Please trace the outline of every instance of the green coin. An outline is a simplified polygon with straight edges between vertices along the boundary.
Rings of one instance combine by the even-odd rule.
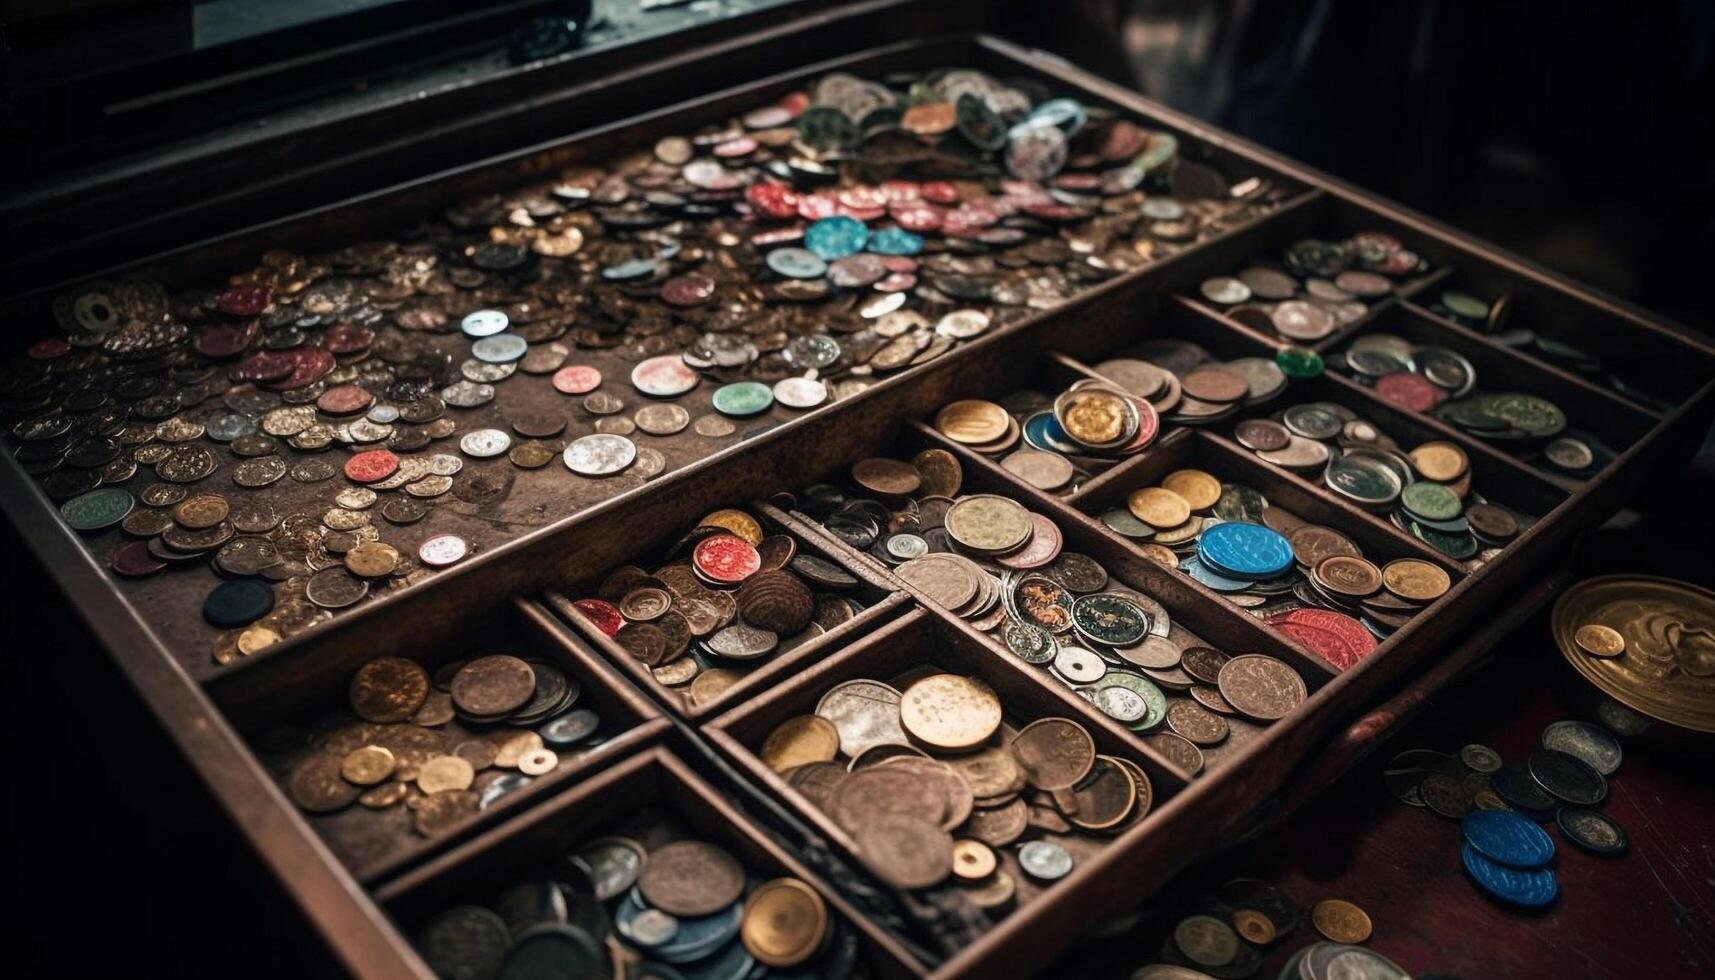
[[[1487,318],[1490,306],[1482,300],[1469,294],[1456,291],[1444,291],[1441,297],[1443,305],[1451,312],[1462,318],[1482,320]]]
[[[773,404],[773,394],[769,386],[758,382],[737,382],[723,386],[715,391],[712,397],[713,407],[722,414],[739,417],[751,416],[767,410]]]
[[[1083,595],[1073,603],[1072,612],[1075,628],[1080,634],[1097,643],[1109,646],[1129,646],[1139,642],[1148,634],[1150,623],[1148,615],[1143,609],[1124,597],[1112,594]]]
[[[1167,709],[1167,700],[1160,688],[1143,676],[1123,670],[1111,669],[1101,679],[1101,687],[1119,686],[1133,691],[1143,697],[1148,709],[1144,717],[1126,726],[1135,731],[1146,731],[1157,727],[1165,720]]]
[[[1467,559],[1475,555],[1479,549],[1479,545],[1475,537],[1467,532],[1445,532],[1436,530],[1414,521],[1409,521],[1409,529],[1416,537],[1450,557],[1459,560]]]
[[[1152,135],[1144,151],[1135,158],[1134,164],[1146,172],[1162,167],[1177,156],[1179,145],[1176,137],[1169,133],[1156,131]]]
[[[1289,346],[1279,350],[1275,356],[1275,362],[1282,372],[1291,378],[1311,378],[1323,374],[1324,361],[1318,352],[1303,347]]]
[[[836,149],[851,146],[857,142],[859,134],[858,126],[843,112],[830,106],[812,106],[804,111],[797,120],[800,137],[807,145],[819,149]]]
[[[1444,419],[1462,428],[1479,432],[1504,432],[1510,427],[1508,422],[1489,410],[1489,406],[1493,399],[1487,395],[1446,402],[1437,408],[1437,414]]]
[[[1539,397],[1523,394],[1510,393],[1494,395],[1488,402],[1486,411],[1535,438],[1545,438],[1556,435],[1566,427],[1567,419],[1563,411],[1555,404]]]
[[[135,505],[135,499],[131,493],[119,487],[102,487],[77,496],[63,503],[60,508],[61,516],[68,526],[80,531],[90,531],[99,530],[117,524],[129,514]]]
[[[1122,536],[1135,540],[1146,540],[1154,536],[1155,530],[1135,517],[1127,508],[1121,507],[1104,512],[1099,519],[1107,528]]]
[[[1419,480],[1407,486],[1401,494],[1401,503],[1413,515],[1422,520],[1433,521],[1451,521],[1463,512],[1463,506],[1458,496],[1448,488],[1440,484]]]
[[[1368,457],[1347,455],[1336,458],[1329,463],[1325,472],[1324,481],[1331,489],[1360,502],[1381,504],[1391,501],[1402,492],[1399,475],[1381,463]],[[1438,490],[1446,489],[1435,484],[1425,484]],[[1457,507],[1458,502],[1455,496],[1454,502]]]

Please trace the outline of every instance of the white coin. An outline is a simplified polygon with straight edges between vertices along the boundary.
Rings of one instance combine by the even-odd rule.
[[[777,382],[773,387],[773,394],[776,401],[787,407],[797,409],[807,409],[815,407],[826,401],[828,392],[825,385],[817,380],[800,377],[788,377]]]
[[[489,458],[503,454],[511,447],[512,441],[508,434],[500,430],[491,428],[475,430],[464,435],[460,441],[460,449],[468,455],[478,458]]]
[[[620,472],[632,464],[637,457],[637,448],[630,439],[618,435],[597,433],[580,437],[565,448],[563,455],[564,464],[573,472],[587,476],[604,476]]]

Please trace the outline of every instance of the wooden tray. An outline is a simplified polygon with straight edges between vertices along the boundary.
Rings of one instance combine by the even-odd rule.
[[[1429,418],[1392,409],[1365,388],[1335,375],[1296,385],[1287,395],[1346,402],[1400,439],[1446,438],[1466,448],[1483,489],[1540,518],[1495,560],[1471,572],[1357,667],[1337,675],[1195,583],[1153,566],[1084,515],[1083,501],[1037,500],[1084,549],[1169,606],[1177,618],[1219,647],[1269,649],[1319,678],[1306,704],[1175,793],[1138,832],[1105,848],[1078,871],[1098,883],[1079,887],[1077,902],[1039,901],[940,968],[948,975],[1013,974],[1048,960],[1108,912],[1137,901],[1168,872],[1219,846],[1347,721],[1471,632],[1473,644],[1494,643],[1493,622],[1517,618],[1553,596],[1548,573],[1579,535],[1636,497],[1656,475],[1688,458],[1715,411],[1715,351],[1680,328],[1090,76],[1050,56],[983,36],[902,43],[814,66],[464,170],[444,174],[160,258],[149,271],[173,283],[207,281],[271,247],[320,247],[398,226],[449,202],[511,185],[570,162],[725,116],[836,68],[866,73],[956,64],[1040,80],[1178,133],[1189,154],[1215,160],[1232,178],[1255,172],[1302,190],[1278,210],[1172,257],[1094,287],[1056,310],[1038,312],[848,399],[763,432],[637,488],[507,541],[485,540],[482,554],[420,586],[374,601],[223,671],[197,671],[69,530],[8,455],[0,467],[0,504],[261,857],[350,972],[365,976],[423,975],[421,964],[368,893],[285,799],[239,729],[269,715],[268,701],[301,684],[293,703],[309,706],[337,691],[359,661],[383,654],[418,656],[526,594],[573,588],[637,553],[663,545],[714,507],[797,488],[928,433],[913,424],[953,398],[999,395],[1037,377],[1055,353],[1091,365],[1147,337],[1185,336],[1227,355],[1267,353],[1276,342],[1227,319],[1193,298],[1198,283],[1305,234],[1338,234],[1368,228],[1393,232],[1443,271],[1433,281],[1491,296],[1504,287],[1515,298],[1517,322],[1645,366],[1671,411],[1631,404],[1630,440],[1611,464],[1584,482],[1554,476]],[[485,850],[546,819],[523,807],[425,869],[455,858],[479,874]],[[1213,435],[1169,436],[1153,453],[1201,453],[1242,467],[1219,429]],[[1607,402],[1544,364],[1531,377],[1571,410]],[[1424,287],[1399,298],[1340,336],[1429,302]],[[4,304],[11,322],[40,322],[49,291]],[[1261,473],[1281,492],[1294,480],[1305,503],[1327,492],[1293,475]],[[1161,463],[1133,460],[1105,477],[1117,486]],[[1366,518],[1330,497],[1321,505],[1328,517]],[[1534,359],[1497,348],[1487,355],[1523,365]],[[1371,520],[1374,540],[1406,547]],[[738,813],[711,810],[734,820],[734,833],[750,833]],[[971,462],[984,479],[1011,479]],[[1487,348],[1488,338],[1474,334],[1459,341]]]

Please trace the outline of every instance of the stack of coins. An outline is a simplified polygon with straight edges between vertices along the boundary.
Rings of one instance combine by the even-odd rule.
[[[668,560],[651,572],[629,564],[608,572],[593,596],[575,600],[574,605],[589,621],[647,667],[659,682],[680,694],[690,706],[709,703],[760,663],[808,642],[856,616],[864,607],[858,580],[838,565],[810,553],[800,553],[797,538],[787,534],[766,535],[759,521],[740,509],[722,509],[705,516],[691,532],[668,549]]]
[[[1364,316],[1372,304],[1392,296],[1402,281],[1429,272],[1428,263],[1388,233],[1369,231],[1339,242],[1316,239],[1299,240],[1285,249],[1280,263],[1254,263],[1233,275],[1208,278],[1198,286],[1202,298],[1222,309],[1226,315],[1248,326],[1302,343],[1314,343]]]
[[[818,890],[797,878],[758,879],[726,848],[696,839],[675,839],[646,849],[642,834],[589,839],[541,869],[540,875],[511,886],[488,905],[460,904],[435,915],[419,932],[415,947],[439,977],[742,977],[786,973],[845,979],[858,971],[859,952],[856,932],[831,914]]]
[[[1175,568],[1302,642],[1343,670],[1374,650],[1376,638],[1387,636],[1451,587],[1451,575],[1433,563],[1405,557],[1379,567],[1364,557],[1356,542],[1336,529],[1306,522],[1247,485],[1221,482],[1208,472],[1185,468],[1166,475],[1158,486],[1141,488],[1128,495],[1126,507],[1109,509],[1099,518],[1112,531],[1136,542],[1148,557],[1168,567]],[[1340,642],[1320,634],[1339,633]]]
[[[1018,391],[1006,397],[1003,404],[979,400],[958,400],[941,407],[934,419],[935,428],[949,439],[977,452],[995,457],[1006,470],[1041,490],[1058,493],[1071,493],[1091,471],[1107,467],[1112,460],[1144,451],[1161,432],[1158,411],[1146,398],[1094,378],[1074,382],[1066,391],[1051,399],[1037,391]]]
[[[793,717],[776,726],[758,750],[761,759],[851,837],[864,861],[884,880],[901,889],[931,889],[951,879],[977,907],[998,915],[1010,908],[1017,892],[1012,863],[1034,882],[1044,884],[1063,878],[1092,846],[1086,835],[1116,835],[1142,819],[1153,805],[1150,778],[1132,760],[1098,753],[1090,732],[1071,718],[1042,718],[1015,730],[1004,722],[1001,699],[978,677],[929,672],[897,688],[879,680],[855,679],[833,686],[822,695],[813,714]]]
[[[1256,879],[1242,878],[1226,882],[1205,902],[1202,911],[1179,919],[1162,941],[1161,962],[1141,968],[1131,975],[1140,980],[1183,980],[1215,976],[1236,978],[1254,976],[1261,970],[1269,948],[1287,939],[1297,928],[1305,913],[1293,900],[1274,884]],[[1366,943],[1374,930],[1367,912],[1350,902],[1332,898],[1319,901],[1309,911],[1309,919],[1318,934],[1328,938],[1297,949],[1288,960],[1282,976],[1323,980],[1349,975],[1404,980],[1407,974],[1387,958],[1358,944]]]
[[[1092,371],[1115,382],[1135,396],[1148,398],[1167,422],[1191,426],[1209,424],[1232,416],[1242,409],[1267,403],[1285,390],[1288,379],[1276,362],[1267,358],[1244,357],[1226,361],[1219,360],[1197,344],[1169,339],[1156,339],[1139,344],[1130,351],[1131,356],[1107,360],[1095,365]]]
[[[946,496],[924,490],[958,490],[963,479],[956,459],[942,450],[927,450],[911,464],[870,459],[853,467],[853,481],[868,497],[826,484],[808,488],[800,499],[809,516],[854,547],[865,549],[937,604],[989,634],[1024,662],[1041,667],[1117,722],[1146,736],[1156,748],[1194,774],[1204,766],[1202,749],[1223,744],[1230,733],[1229,717],[1267,724],[1291,711],[1307,694],[1302,682],[1287,664],[1256,653],[1238,659],[1208,646],[1183,647],[1170,639],[1173,626],[1167,609],[1152,597],[1112,580],[1105,566],[1084,554],[1064,550],[1062,532],[1052,520],[996,495]],[[881,496],[875,474],[885,469],[903,475],[884,485],[894,493]],[[988,546],[1010,544],[1010,537],[1024,537],[1026,542],[1003,554]],[[984,537],[994,528],[1009,528],[1007,541]],[[1228,675],[1222,669],[1233,659],[1244,661]],[[1271,686],[1254,683],[1265,677],[1279,682]]]
[[[369,810],[389,810],[401,805],[411,811],[414,831],[426,837],[442,836],[501,799],[561,766],[561,755],[591,750],[602,742],[600,717],[592,710],[576,707],[582,691],[579,682],[551,664],[506,654],[493,654],[446,664],[431,677],[419,664],[403,658],[385,657],[368,662],[353,676],[348,695],[350,715],[330,720],[307,752],[298,753],[284,777],[287,794],[301,809],[314,814],[333,814],[357,803]]]
[[[1533,523],[1532,518],[1483,497],[1474,487],[1469,455],[1456,443],[1435,439],[1405,451],[1382,431],[1341,403],[1315,402],[1293,406],[1272,418],[1246,420],[1235,425],[1234,438],[1264,461],[1307,475],[1320,472],[1325,488],[1366,509],[1387,513],[1394,524],[1453,559],[1486,561]]]
[[[1355,338],[1344,351],[1333,355],[1328,363],[1370,386],[1380,398],[1409,411],[1431,414],[1477,437],[1508,443],[1528,443],[1527,449],[1557,470],[1581,477],[1591,476],[1613,459],[1614,453],[1588,432],[1568,429],[1568,418],[1559,406],[1544,397],[1517,393],[1490,393],[1476,390],[1477,374],[1473,365],[1455,350],[1431,345],[1415,345],[1402,337],[1386,334],[1368,334]]]
[[[1578,720],[1560,720],[1545,727],[1526,761],[1507,763],[1499,752],[1482,744],[1467,745],[1454,754],[1416,748],[1397,754],[1382,771],[1386,787],[1398,800],[1462,823],[1461,861],[1473,882],[1489,894],[1513,904],[1534,908],[1553,902],[1558,894],[1558,879],[1551,865],[1556,845],[1539,824],[1554,823],[1563,839],[1598,856],[1619,856],[1629,848],[1629,838],[1619,823],[1598,808],[1608,797],[1608,781],[1619,769],[1624,754],[1617,736],[1601,726]]]

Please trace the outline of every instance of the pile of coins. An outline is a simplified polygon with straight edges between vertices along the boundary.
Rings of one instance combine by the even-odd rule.
[[[661,684],[681,694],[691,707],[711,702],[763,661],[793,649],[852,619],[864,609],[858,579],[836,564],[811,553],[800,553],[797,539],[789,534],[766,535],[759,521],[743,510],[725,509],[710,513],[668,551],[669,560],[651,572],[630,564],[611,571],[599,584],[596,595],[572,603],[590,622],[648,668]]]
[[[1116,835],[1142,819],[1152,807],[1153,791],[1148,775],[1128,758],[1099,754],[1089,731],[1072,719],[1045,717],[1015,730],[1004,722],[1001,700],[979,677],[927,672],[898,688],[878,680],[854,678],[824,692],[813,714],[791,717],[772,730],[759,749],[760,759],[850,835],[861,856],[880,878],[901,889],[932,889],[950,878],[978,908],[999,916],[1012,906],[1018,885],[998,854],[1006,848],[1030,881],[1045,884],[1069,875],[1076,861],[1070,839],[1086,833]]]
[[[1124,507],[1112,508],[1099,516],[1105,527],[1131,540],[1151,559],[1187,575],[1306,645],[1339,669],[1347,669],[1374,650],[1377,637],[1386,637],[1451,588],[1451,575],[1436,564],[1417,558],[1398,558],[1380,567],[1367,559],[1352,538],[1334,528],[1306,522],[1245,484],[1223,483],[1209,472],[1187,468],[1168,473],[1158,485],[1132,490]]]
[[[490,905],[460,904],[437,914],[420,931],[415,947],[436,975],[444,978],[599,977],[682,977],[734,978],[772,974],[848,978],[860,970],[857,934],[832,914],[817,889],[794,877],[758,880],[726,848],[696,839],[678,839],[648,847],[632,837],[610,836],[584,842],[545,867],[542,875],[507,888]]]
[[[1597,808],[1608,798],[1608,778],[1617,773],[1624,754],[1618,739],[1604,727],[1577,720],[1562,720],[1546,726],[1526,761],[1507,763],[1498,751],[1480,744],[1467,745],[1455,754],[1415,748],[1396,755],[1383,770],[1384,783],[1397,800],[1461,822],[1463,837],[1461,861],[1474,883],[1491,895],[1517,906],[1536,907],[1553,903],[1559,891],[1556,873],[1548,866],[1556,853],[1553,839],[1538,825],[1553,822],[1564,839],[1589,853],[1614,857],[1627,851],[1630,841],[1622,826]]]
[[[368,662],[356,672],[349,687],[348,704],[358,722],[342,719],[294,763],[284,780],[288,795],[305,812],[330,815],[357,803],[370,810],[410,809],[415,832],[427,837],[439,837],[560,765],[560,754],[592,748],[601,743],[599,715],[577,705],[582,689],[577,680],[550,664],[500,653],[447,664],[431,676],[418,664],[405,658],[385,657]]]
[[[1301,474],[1321,473],[1323,486],[1364,509],[1387,513],[1396,526],[1453,559],[1488,561],[1535,520],[1483,497],[1472,485],[1473,475],[1468,455],[1458,444],[1440,439],[1422,443],[1406,452],[1378,427],[1337,402],[1313,402],[1293,406],[1271,418],[1249,419],[1235,425],[1234,439],[1266,461]]]
[[[1125,357],[1103,361],[1092,368],[1095,373],[1114,382],[1134,396],[1149,399],[1166,422],[1188,426],[1205,425],[1228,418],[1243,409],[1258,406],[1271,401],[1285,390],[1288,378],[1277,361],[1258,357],[1244,357],[1222,361],[1199,345],[1174,339],[1156,338],[1135,345]]]
[[[1505,442],[1529,442],[1540,447],[1540,456],[1556,469],[1577,476],[1589,477],[1613,459],[1614,454],[1598,440],[1584,432],[1567,429],[1568,419],[1561,407],[1546,398],[1520,393],[1491,393],[1475,391],[1477,376],[1474,366],[1455,350],[1431,345],[1415,345],[1404,338],[1388,334],[1365,334],[1331,357],[1329,363],[1370,386],[1382,400],[1412,412],[1429,413],[1480,438]]]
[[[1226,882],[1208,899],[1201,912],[1180,919],[1162,942],[1161,961],[1133,972],[1132,980],[1204,980],[1214,977],[1237,979],[1258,975],[1270,948],[1294,933],[1305,912],[1277,886],[1258,879],[1242,878]],[[1366,911],[1351,902],[1333,898],[1321,900],[1309,909],[1309,922],[1326,941],[1316,941],[1293,952],[1279,976],[1296,980],[1333,980],[1340,977],[1364,977],[1379,980],[1406,980],[1408,974],[1387,958],[1361,945],[1369,940],[1374,927]]]
[[[913,489],[879,498],[855,496],[827,484],[808,488],[800,497],[807,514],[853,547],[865,549],[936,604],[987,632],[1023,661],[1043,668],[1118,723],[1147,736],[1152,745],[1192,774],[1203,768],[1202,748],[1223,744],[1230,732],[1229,716],[1267,724],[1291,712],[1308,694],[1302,679],[1285,663],[1260,654],[1231,655],[1209,647],[1182,648],[1168,639],[1172,626],[1169,611],[1153,598],[1111,580],[1106,568],[1089,556],[1063,549],[1063,534],[1052,520],[1002,496],[981,494],[951,497],[929,491],[962,485],[962,472],[952,455],[932,448],[913,461],[865,460],[853,467],[853,483],[876,494],[872,473],[880,469],[921,478]],[[912,482],[902,477],[888,486],[905,489]]]
[[[77,529],[92,533],[118,525],[136,505],[128,484],[142,465],[167,484],[197,484],[225,471],[246,493],[240,506],[316,532],[331,498],[292,514],[267,487],[286,476],[310,484],[344,473],[356,487],[400,493],[384,503],[409,524],[428,513],[421,501],[451,493],[465,505],[490,506],[513,493],[514,476],[490,463],[455,484],[461,458],[535,470],[558,458],[578,477],[611,478],[613,494],[664,471],[667,456],[630,438],[636,432],[665,437],[691,426],[704,438],[723,438],[776,404],[801,411],[864,388],[876,377],[923,363],[1009,320],[1058,305],[1085,287],[1162,258],[1277,206],[1285,192],[1260,177],[1231,184],[1210,166],[1181,156],[1177,138],[1031,86],[1013,87],[975,70],[947,70],[886,83],[837,74],[742,116],[516,190],[458,203],[405,238],[352,244],[309,256],[274,250],[220,284],[173,294],[157,282],[128,277],[90,283],[60,298],[53,310],[60,336],[34,343],[0,375],[15,456]],[[116,572],[141,577],[227,540],[208,529],[153,546],[134,540],[111,552]],[[215,654],[222,663],[316,617],[281,617],[242,643],[223,636]],[[223,620],[269,611],[259,588],[229,590],[211,605]],[[364,582],[329,576],[316,608],[341,609],[364,597]],[[417,552],[425,567],[457,562],[469,547],[454,537],[434,537]],[[299,600],[316,568],[288,556],[277,601]],[[602,375],[616,357],[646,403],[632,413]],[[708,378],[714,412],[695,419],[675,403]],[[370,522],[342,513],[324,531],[347,534]],[[338,447],[366,460],[355,468],[315,456]],[[456,436],[459,454],[423,450]],[[561,395],[578,398],[576,414],[558,405]]]
[[[1232,318],[1250,327],[1302,343],[1314,343],[1364,316],[1372,304],[1392,296],[1402,280],[1417,277],[1430,270],[1426,261],[1390,234],[1366,230],[1339,242],[1317,239],[1300,240],[1285,248],[1280,263],[1254,263],[1234,275],[1208,278],[1199,285],[1200,295]]]

